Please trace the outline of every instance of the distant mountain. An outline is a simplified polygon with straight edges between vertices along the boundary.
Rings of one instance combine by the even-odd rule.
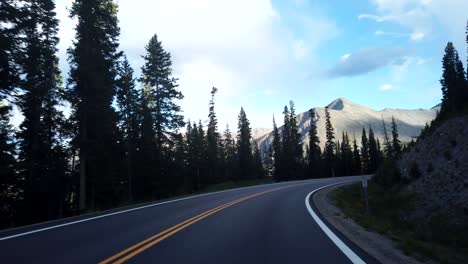
[[[370,126],[382,144],[383,142],[383,130],[382,117],[386,124],[387,131],[391,132],[391,118],[394,117],[398,127],[399,137],[402,142],[408,142],[417,137],[426,123],[430,123],[435,118],[438,108],[409,110],[401,109],[394,109],[386,108],[382,110],[374,110],[349,101],[343,98],[338,98],[332,102],[327,106],[330,111],[331,121],[335,131],[335,135],[336,139],[341,141],[342,133],[346,130],[351,140],[355,137],[360,145],[362,130],[364,126],[368,132]],[[316,125],[320,141],[320,145],[323,149],[325,142],[325,107],[313,107],[314,115],[311,120],[308,112],[300,113],[296,117],[304,148],[308,143],[308,134],[311,123]],[[254,137],[257,141],[262,152],[266,151],[272,142],[272,134],[270,128],[270,132],[258,137]],[[278,128],[281,134],[282,127]]]

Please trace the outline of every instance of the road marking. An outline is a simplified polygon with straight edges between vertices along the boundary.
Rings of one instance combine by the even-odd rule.
[[[365,262],[354,252],[342,241],[327,227],[314,211],[310,205],[309,201],[311,196],[316,192],[324,188],[338,184],[345,183],[347,182],[341,182],[339,183],[335,183],[324,186],[314,190],[308,194],[305,200],[305,204],[310,214],[315,221],[319,226],[332,241],[350,260],[353,264],[365,264]]]
[[[106,264],[110,263],[121,264],[139,254],[149,248],[169,237],[173,235],[191,225],[217,212],[234,205],[246,200],[271,192],[278,190],[301,185],[305,184],[294,184],[296,185],[291,185],[268,190],[258,193],[257,193],[244,197],[238,199],[217,207],[202,213],[196,216],[176,225],[161,232],[118,253],[98,263],[101,264]]]
[[[72,225],[102,218],[120,214],[138,210],[161,205],[192,199],[210,195],[228,192],[239,190],[259,187],[273,185],[282,185],[286,183],[270,183],[272,184],[267,184],[252,186],[238,188],[208,193],[191,196],[177,199],[163,202],[156,203],[129,209],[115,212],[97,216],[79,220],[51,226],[30,231],[8,236],[0,238],[0,241],[2,241],[24,236],[41,232],[58,228]]]
[[[181,226],[191,222],[209,213],[217,210],[226,206],[226,204],[225,204],[212,209],[207,211],[189,219],[172,227],[161,232],[137,244],[99,263],[106,263],[115,259],[131,251],[132,250],[152,241],[153,240],[166,234],[175,229],[176,229]],[[233,203],[237,201],[237,200],[234,201],[230,203]]]

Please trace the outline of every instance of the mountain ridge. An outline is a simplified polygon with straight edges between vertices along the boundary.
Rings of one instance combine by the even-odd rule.
[[[438,108],[434,107],[430,109],[401,109],[385,108],[381,110],[375,110],[350,101],[341,97],[336,99],[324,107],[315,107],[311,109],[314,113],[312,120],[309,115],[309,111],[299,113],[296,117],[298,128],[303,144],[303,149],[308,143],[308,133],[311,124],[316,125],[321,147],[323,149],[325,142],[325,108],[329,108],[332,124],[335,130],[335,139],[341,141],[343,131],[347,133],[352,141],[354,137],[360,145],[362,130],[363,126],[368,131],[370,126],[378,139],[383,143],[384,133],[382,118],[385,122],[387,131],[390,131],[391,120],[393,116],[397,125],[401,142],[408,142],[419,135],[421,130],[426,124],[431,122],[435,118]],[[254,138],[260,146],[262,153],[265,153],[272,141],[272,128],[269,132]],[[281,134],[282,129],[282,125],[279,129]]]

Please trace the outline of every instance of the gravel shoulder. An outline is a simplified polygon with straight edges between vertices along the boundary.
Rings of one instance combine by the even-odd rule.
[[[437,263],[432,261],[421,262],[411,257],[406,255],[398,248],[396,243],[390,239],[377,233],[369,231],[357,224],[351,219],[349,217],[345,216],[343,212],[333,204],[328,194],[335,189],[350,183],[345,183],[332,186],[319,191],[313,195],[313,202],[327,222],[333,226],[354,243],[364,250],[370,255],[374,257],[381,263],[406,263],[410,264],[431,263]]]

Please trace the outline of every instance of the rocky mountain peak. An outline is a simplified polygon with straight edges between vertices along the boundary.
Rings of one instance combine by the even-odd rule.
[[[342,110],[347,106],[355,105],[353,103],[344,98],[340,97],[332,102],[329,105],[325,106],[329,109],[334,110]]]

